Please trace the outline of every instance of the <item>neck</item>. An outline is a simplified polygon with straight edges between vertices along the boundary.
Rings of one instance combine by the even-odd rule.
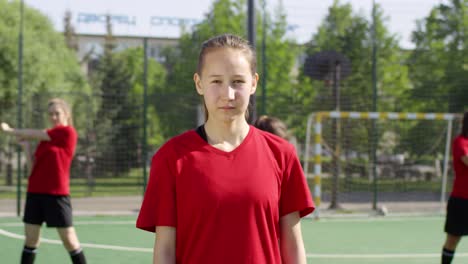
[[[247,135],[249,131],[249,126],[246,120],[244,119],[237,122],[233,121],[234,122],[227,122],[223,123],[215,122],[209,119],[205,124],[205,130],[207,134],[209,144],[217,144],[227,142],[233,145],[239,145]]]

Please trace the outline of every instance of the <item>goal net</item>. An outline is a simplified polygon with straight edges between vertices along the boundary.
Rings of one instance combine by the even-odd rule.
[[[425,212],[440,213],[444,208],[447,195],[450,191],[453,177],[450,148],[452,139],[459,130],[459,122],[453,121],[459,117],[455,114],[433,113],[395,113],[373,112],[320,112],[311,114],[308,118],[304,157],[304,171],[308,178],[313,178],[313,193],[316,204],[322,209],[336,209],[348,212],[371,210],[387,210],[391,212]]]

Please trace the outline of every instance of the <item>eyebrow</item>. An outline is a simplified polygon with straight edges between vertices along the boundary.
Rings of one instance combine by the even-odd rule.
[[[208,78],[214,78],[221,77],[224,75],[218,74],[212,74],[214,75],[209,75]],[[237,74],[232,77],[238,78],[241,77],[245,77],[245,75]]]

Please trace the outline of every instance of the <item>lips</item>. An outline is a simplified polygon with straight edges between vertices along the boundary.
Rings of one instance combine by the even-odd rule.
[[[223,106],[218,108],[221,108],[219,109],[226,110],[231,110],[236,108],[233,106]]]

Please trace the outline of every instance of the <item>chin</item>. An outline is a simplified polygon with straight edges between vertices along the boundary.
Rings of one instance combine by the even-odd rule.
[[[231,123],[236,122],[242,119],[244,119],[244,116],[242,115],[243,116],[237,115],[233,116],[227,116],[222,118],[222,119],[224,122],[225,123]]]

